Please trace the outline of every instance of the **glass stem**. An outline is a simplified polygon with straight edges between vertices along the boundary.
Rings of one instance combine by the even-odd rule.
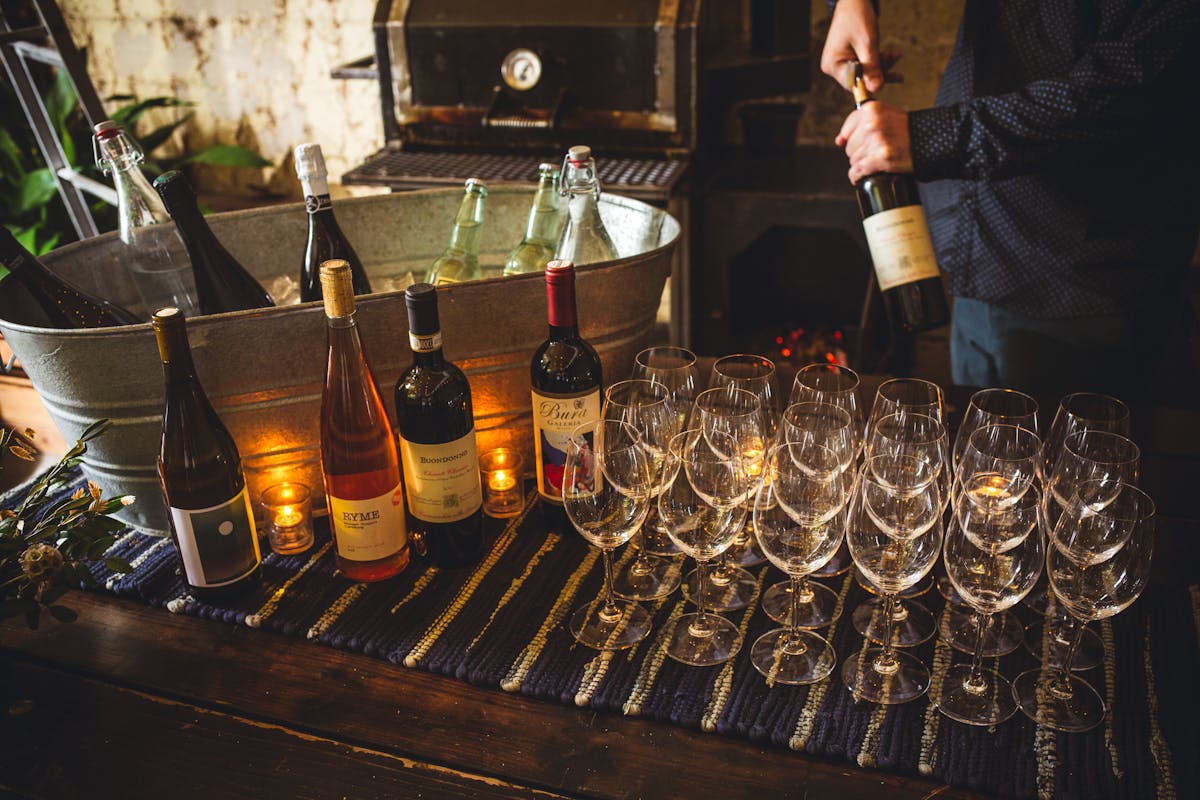
[[[882,651],[876,659],[875,666],[882,672],[891,672],[895,671],[896,661],[893,644],[893,615],[896,598],[895,593],[886,593],[883,598],[884,634]]]
[[[708,563],[707,561],[697,561],[697,588],[695,600],[697,607],[697,612],[696,627],[707,628],[708,624],[704,587]]]
[[[799,617],[800,594],[803,589],[804,576],[797,576],[790,576],[791,585],[788,634],[787,636],[790,652],[797,653],[804,652],[805,648],[798,623]]]
[[[612,552],[610,549],[602,549],[602,555],[604,570],[604,608],[601,614],[607,617],[619,616],[620,612],[615,601],[615,595],[613,589],[613,575]]]
[[[1071,664],[1081,641],[1086,624],[1069,613],[1064,616],[1064,624],[1069,643],[1065,657],[1062,663],[1058,665],[1049,687],[1052,694],[1062,699],[1069,698],[1072,694],[1070,678],[1071,672]]]
[[[983,647],[986,629],[991,615],[978,611],[974,611],[972,616],[977,626],[970,670],[966,684],[968,688],[983,686],[982,672]]]

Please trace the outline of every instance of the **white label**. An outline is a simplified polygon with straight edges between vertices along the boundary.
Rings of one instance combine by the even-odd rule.
[[[442,337],[440,331],[430,334],[415,334],[409,331],[409,341],[411,350],[415,353],[419,352],[424,353],[442,349]]]
[[[400,450],[403,466],[409,511],[418,519],[434,523],[454,522],[468,517],[482,506],[482,495],[474,430],[453,442],[434,444],[413,443],[400,436]]]
[[[261,560],[258,539],[249,503],[247,489],[243,490],[225,503],[202,509],[182,509],[173,507],[169,509],[188,583],[193,586],[203,588],[215,588],[236,582],[252,571]]]
[[[919,205],[911,205],[878,213],[862,221],[881,291],[885,291],[896,286],[940,275],[923,207]]]
[[[338,554],[344,558],[355,561],[372,561],[393,555],[404,547],[407,541],[407,534],[402,504],[404,495],[398,483],[393,490],[373,498],[361,500],[348,500],[329,496],[328,501],[331,524],[335,535]]]
[[[532,402],[538,491],[541,496],[556,503],[562,503],[562,488],[567,446],[572,430],[582,424],[599,420],[601,409],[600,389],[596,388],[583,393],[565,395],[539,394],[536,390],[532,392]]]

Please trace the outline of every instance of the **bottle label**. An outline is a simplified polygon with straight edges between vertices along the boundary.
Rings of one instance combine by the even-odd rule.
[[[200,588],[215,588],[234,583],[249,574],[261,561],[258,538],[248,499],[248,491],[244,487],[239,493],[225,503],[202,509],[169,508],[170,518],[175,531],[188,584]]]
[[[535,446],[535,458],[538,492],[544,498],[556,503],[562,503],[563,476],[565,471],[567,444],[573,429],[582,424],[600,420],[601,398],[599,387],[584,392],[564,395],[532,393],[532,400]]]
[[[373,561],[393,555],[404,547],[407,541],[407,533],[403,509],[403,490],[398,483],[393,490],[373,498],[358,500],[349,500],[328,496],[328,502],[331,525],[334,531],[338,554],[342,557],[354,561]]]
[[[323,195],[310,195],[306,196],[305,201],[306,209],[308,213],[314,213],[318,211],[327,210],[332,208],[332,202],[329,194]]]
[[[894,287],[940,275],[923,207],[919,205],[911,205],[878,213],[866,218],[863,223],[872,259],[881,290],[886,291]]]
[[[474,430],[452,442],[433,444],[413,443],[400,436],[400,450],[403,466],[409,511],[418,519],[434,523],[446,523],[461,520],[476,512],[482,506],[482,497]]]
[[[409,331],[409,341],[412,352],[417,353],[423,353],[432,352],[443,348],[441,332],[439,331],[429,334],[415,334]]]

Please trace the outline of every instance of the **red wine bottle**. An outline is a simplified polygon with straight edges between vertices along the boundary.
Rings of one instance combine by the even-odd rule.
[[[237,445],[211,405],[195,373],[183,313],[172,306],[157,310],[152,320],[165,375],[165,402],[158,470],[173,537],[182,557],[184,577],[194,597],[215,604],[255,587],[260,581],[261,552]]]
[[[435,287],[424,282],[408,287],[405,293],[409,324],[409,339],[414,364],[401,375],[394,388],[400,449],[407,502],[409,530],[416,551],[438,567],[457,567],[477,561],[484,551],[481,486],[469,382],[462,371],[444,358]]]
[[[531,361],[531,380],[537,490],[544,506],[551,511],[549,521],[565,522],[562,512],[562,481],[565,468],[567,443],[571,432],[578,425],[599,420],[601,412],[602,371],[600,359],[594,348],[580,335],[576,309],[574,265],[570,261],[556,260],[546,264],[545,277],[547,286],[549,331],[548,337],[535,352]]]
[[[269,294],[218,240],[201,213],[196,197],[185,176],[177,170],[170,170],[156,178],[153,185],[174,220],[192,263],[201,314],[213,314],[246,309],[270,307],[275,303]]]
[[[949,310],[926,219],[912,174],[877,173],[864,178],[856,184],[856,192],[872,260],[892,329],[898,333],[914,333],[945,325],[949,320]],[[853,94],[858,108],[874,100],[865,87],[861,65],[855,65]]]
[[[295,147],[294,154],[296,171],[303,188],[308,216],[308,236],[300,276],[300,291],[301,303],[323,299],[319,272],[320,264],[328,260],[339,259],[346,260],[350,265],[354,295],[370,294],[372,290],[361,261],[342,231],[334,214],[327,181],[327,172],[320,145],[315,143],[305,143]]]
[[[56,275],[20,243],[6,227],[0,225],[0,261],[7,269],[12,278],[5,278],[5,283],[15,282],[21,284],[45,314],[51,326],[57,328],[93,328],[137,324],[142,321],[131,312],[108,301],[90,294]]]
[[[331,528],[335,539],[337,567],[351,580],[376,581],[394,576],[408,566],[409,554],[400,470],[396,440],[357,329],[350,265],[344,260],[331,260],[321,265],[321,277],[328,328],[328,361],[321,408],[321,456]]]

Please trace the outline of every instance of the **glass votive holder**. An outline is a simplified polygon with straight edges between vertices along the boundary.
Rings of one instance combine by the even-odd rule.
[[[261,494],[261,502],[264,509],[268,540],[272,551],[282,555],[290,555],[304,552],[312,546],[314,539],[311,509],[311,494],[307,485],[296,482],[285,482],[270,486]]]
[[[521,478],[522,459],[520,453],[514,449],[502,447],[486,451],[479,456],[484,500],[483,507],[486,515],[497,518],[516,517],[521,511],[523,500],[523,490]]]

